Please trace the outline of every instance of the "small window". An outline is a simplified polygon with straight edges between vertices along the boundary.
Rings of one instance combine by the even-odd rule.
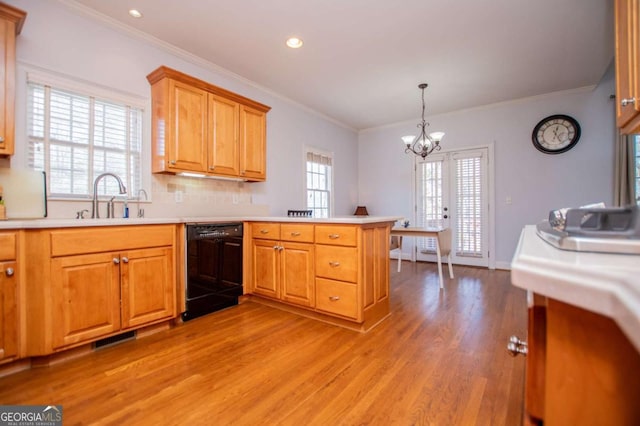
[[[307,151],[306,156],[306,187],[307,209],[312,210],[313,217],[318,218],[327,218],[332,216],[332,190],[333,186],[332,175],[332,155],[327,153],[323,153],[311,151]]]
[[[93,195],[93,181],[100,173],[109,172],[116,174],[124,181],[129,198],[142,187],[142,175],[141,166],[143,109],[138,106],[133,106],[121,100],[110,100],[36,81],[29,80],[28,87],[27,135],[28,139],[28,167],[46,172],[48,196],[54,199],[85,198]],[[100,196],[119,194],[116,179],[103,179],[97,191]]]

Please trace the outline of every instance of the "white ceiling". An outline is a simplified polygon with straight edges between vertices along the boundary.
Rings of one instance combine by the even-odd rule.
[[[358,130],[419,118],[421,110],[419,83],[426,82],[427,116],[492,103],[597,84],[613,58],[613,31],[612,0],[197,0],[62,0],[77,3],[205,59],[236,74]],[[297,50],[286,48],[285,39],[293,35],[303,38],[304,46]],[[126,11],[137,7],[145,16],[135,21]]]

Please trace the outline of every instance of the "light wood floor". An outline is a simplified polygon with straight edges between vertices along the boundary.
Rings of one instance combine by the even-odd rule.
[[[392,316],[365,335],[294,315],[250,301],[154,335],[96,351],[90,355],[55,366],[30,370],[0,379],[0,404],[63,404],[64,425],[101,423],[119,425],[386,425],[519,425],[522,417],[524,358],[511,358],[504,349],[510,333],[526,334],[526,293],[509,285],[509,272],[455,266],[456,280],[446,280],[444,291],[439,291],[435,264],[404,262],[401,274],[392,263]]]

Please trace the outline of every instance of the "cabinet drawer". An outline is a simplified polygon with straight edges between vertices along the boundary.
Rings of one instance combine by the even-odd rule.
[[[358,315],[357,302],[357,288],[355,284],[346,283],[317,278],[316,281],[316,308],[322,311],[347,317],[357,319]]]
[[[294,224],[283,223],[281,226],[281,240],[286,241],[291,241],[308,242],[310,243],[314,241],[314,225],[306,224]]]
[[[0,261],[7,260],[12,260],[16,259],[16,233],[0,233]]]
[[[357,238],[357,227],[350,226],[328,225],[315,225],[315,242],[319,244],[326,244],[346,246],[356,246]]]
[[[251,225],[252,238],[267,239],[280,239],[280,223],[256,222]]]
[[[316,245],[316,275],[320,277],[329,278],[342,281],[357,282],[357,248],[328,246]]]
[[[146,226],[116,226],[55,230],[51,231],[51,257],[79,254],[94,253],[152,247],[169,246],[174,244],[175,230],[174,225],[150,225]]]

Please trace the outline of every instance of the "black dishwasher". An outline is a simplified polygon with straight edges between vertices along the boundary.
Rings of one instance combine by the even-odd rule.
[[[243,294],[242,286],[243,270],[242,266],[243,254],[243,227],[241,223],[208,224],[204,223],[187,223],[186,228],[187,249],[186,254],[186,309],[181,318],[186,321],[196,318],[200,316],[238,304],[238,297]]]

